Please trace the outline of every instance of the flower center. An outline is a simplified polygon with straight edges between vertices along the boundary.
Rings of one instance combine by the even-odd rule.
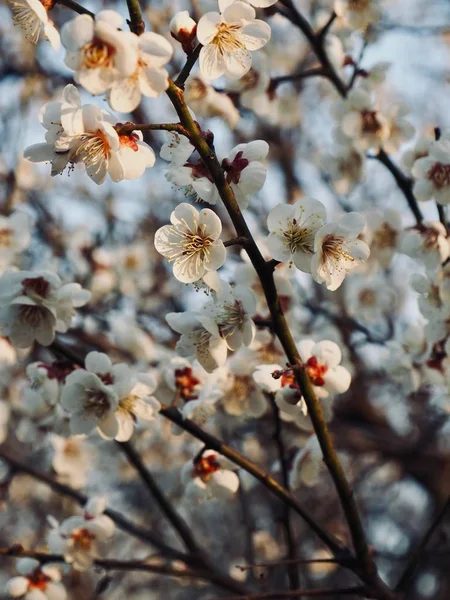
[[[206,482],[212,477],[213,473],[221,469],[220,464],[217,462],[216,455],[213,454],[206,457],[200,457],[198,460],[194,461],[194,468],[191,473],[193,478],[198,477],[204,482]]]
[[[37,328],[45,318],[47,311],[44,307],[38,306],[20,305],[19,310],[19,320],[33,329]]]
[[[439,232],[435,229],[431,227],[428,227],[421,231],[421,234],[424,240],[423,245],[424,243],[424,248],[429,249],[427,250],[432,250],[438,247]]]
[[[190,82],[187,91],[187,100],[189,101],[202,99],[206,96],[208,89],[206,85],[198,78],[193,78]]]
[[[427,174],[427,178],[432,181],[437,188],[440,189],[449,185],[450,185],[450,164],[436,163],[429,171]]]
[[[80,161],[85,163],[87,168],[93,166],[101,161],[109,158],[111,148],[104,132],[98,129],[95,133],[85,133],[77,136],[80,142],[71,155],[71,162],[75,163]]]
[[[319,364],[316,356],[311,356],[306,363],[306,371],[310,379],[312,384],[316,386],[322,386],[325,384],[324,375],[327,373],[328,369],[327,365]]]
[[[58,381],[63,383],[68,375],[74,371],[74,367],[71,363],[67,361],[62,360],[60,361],[53,361],[51,364],[41,363],[37,366],[46,370],[48,379],[55,379]]]
[[[381,225],[381,227],[375,231],[373,243],[380,248],[395,248],[397,244],[398,232],[394,229],[386,222]]]
[[[12,245],[13,237],[13,233],[11,229],[5,228],[4,229],[0,229],[0,247],[7,248],[11,246]]]
[[[222,337],[226,338],[233,334],[236,330],[241,328],[245,319],[245,311],[241,302],[236,300],[233,304],[224,304],[218,313],[216,321]]]
[[[113,46],[97,38],[95,38],[83,47],[84,58],[83,61],[82,66],[87,69],[101,68],[105,68],[109,69],[113,67],[113,57],[116,51]]]
[[[22,286],[23,294],[33,299],[44,299],[48,296],[50,289],[50,283],[43,277],[39,277],[37,278],[27,278],[22,281]]]
[[[375,306],[377,298],[374,290],[367,288],[362,290],[361,290],[359,294],[359,301],[361,305],[368,306]]]
[[[258,85],[260,78],[259,72],[252,68],[239,80],[243,85],[245,90],[249,90],[254,88]]]
[[[342,246],[345,239],[339,236],[329,235],[324,238],[322,245],[323,259],[323,263],[327,260],[340,260],[343,255]]]
[[[289,387],[297,389],[299,389],[299,386],[296,380],[294,372],[291,370],[287,370],[289,371],[284,371],[281,376],[280,382],[282,387]]]
[[[84,404],[84,412],[90,415],[94,415],[97,419],[101,419],[110,411],[111,407],[110,401],[106,393],[101,390],[96,389],[87,390],[87,397]]]
[[[243,158],[243,151],[239,151],[236,155],[232,162],[225,158],[222,162],[222,166],[227,173],[226,179],[228,183],[238,184],[241,176],[241,172],[247,167],[249,163],[248,159]]]
[[[29,588],[36,589],[43,591],[47,589],[47,583],[52,580],[39,569],[41,568],[38,568],[26,577],[29,582]]]
[[[245,48],[244,44],[237,38],[236,34],[241,31],[241,26],[236,24],[220,23],[217,27],[217,32],[211,43],[217,46],[217,48],[220,54],[231,53]]]
[[[378,119],[377,112],[368,110],[361,111],[362,130],[364,133],[377,135],[381,130],[382,126]]]
[[[295,218],[289,221],[288,229],[282,232],[284,244],[288,247],[291,253],[294,254],[299,251],[309,254],[312,253],[314,236],[312,231],[308,228],[301,226]]]
[[[91,532],[86,529],[79,529],[72,533],[71,537],[73,541],[76,548],[85,552],[89,552],[91,548],[93,540],[95,540],[95,536]]]
[[[348,0],[348,7],[350,11],[364,10],[368,8],[369,6],[369,1],[371,0]]]
[[[177,389],[179,392],[181,397],[185,402],[199,398],[194,390],[196,386],[201,382],[193,375],[192,368],[186,367],[182,369],[176,369],[174,373],[175,381]]]

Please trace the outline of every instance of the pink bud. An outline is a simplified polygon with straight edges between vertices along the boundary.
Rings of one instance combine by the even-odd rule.
[[[197,24],[189,15],[188,11],[181,11],[176,13],[170,22],[170,30],[172,37],[182,44],[183,49],[186,54],[190,54],[197,44],[196,33]]]

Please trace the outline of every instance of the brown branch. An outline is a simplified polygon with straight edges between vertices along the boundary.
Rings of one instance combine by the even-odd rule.
[[[198,44],[196,47],[188,57],[186,62],[182,70],[178,76],[175,80],[175,85],[180,88],[183,89],[186,81],[200,54],[202,48],[202,44]]]
[[[287,565],[291,590],[296,590],[300,585],[299,573],[295,561],[297,558],[297,550],[295,536],[295,532],[292,524],[290,507],[285,503],[283,506],[283,515],[282,522],[285,534],[286,542],[288,550],[288,560],[285,564]],[[275,427],[274,438],[278,453],[278,459],[280,463],[283,485],[290,492],[289,477],[289,469],[287,459],[286,451],[282,436],[282,423],[280,417],[280,412],[272,394],[267,394],[273,410]]]
[[[318,67],[316,68],[312,68],[308,70],[286,75],[271,78],[270,85],[269,83],[268,93],[275,91],[279,85],[287,82],[291,82],[300,80],[319,76],[323,77],[327,77],[328,75],[327,71],[322,67]]]
[[[126,135],[130,134],[134,131],[151,131],[158,130],[169,131],[173,131],[185,136],[188,137],[188,133],[182,125],[178,123],[149,124],[143,124],[125,123],[116,129],[118,135]]]
[[[117,446],[126,457],[129,462],[136,470],[161,510],[177,532],[188,550],[194,554],[200,554],[200,550],[189,527],[185,522],[178,514],[170,502],[163,493],[148,469],[143,463],[139,454],[134,448],[130,441],[125,442],[116,442]]]
[[[127,4],[130,17],[130,20],[127,20],[130,30],[138,36],[145,32],[145,22],[143,21],[141,9],[140,5],[139,0],[127,0]]]

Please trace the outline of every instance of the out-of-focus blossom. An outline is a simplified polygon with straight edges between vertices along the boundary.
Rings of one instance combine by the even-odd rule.
[[[347,26],[353,29],[359,29],[364,30],[370,25],[374,24],[379,21],[382,15],[381,0],[335,0],[334,5],[334,10],[338,16],[342,18]]]
[[[0,268],[5,268],[11,265],[18,254],[28,247],[31,237],[31,219],[26,213],[17,211],[7,217],[0,214]]]
[[[24,600],[65,600],[68,596],[65,588],[61,581],[61,572],[55,565],[41,565],[37,560],[30,558],[19,558],[16,564],[16,569],[19,575],[12,578],[6,583],[5,590],[8,595],[13,598],[21,598]]]
[[[189,107],[193,110],[196,115],[206,118],[219,117],[225,120],[233,130],[235,128],[241,117],[239,112],[232,100],[227,94],[216,91],[213,86],[208,83],[198,76],[190,77],[186,83],[185,92],[184,96]]]
[[[438,221],[424,222],[422,228],[405,231],[400,240],[398,250],[403,253],[423,263],[427,269],[434,270],[438,268],[450,255],[450,242],[444,226]]]
[[[103,514],[105,507],[105,501],[100,498],[92,498],[86,505],[82,516],[73,516],[60,523],[53,522],[54,527],[50,530],[48,537],[48,545],[51,553],[63,554],[66,562],[72,564],[73,568],[81,572],[92,566],[94,560],[101,557],[107,544],[114,534],[115,528],[114,522],[107,516]]]
[[[200,503],[205,500],[216,498],[218,500],[227,501],[232,499],[236,493],[239,487],[239,479],[234,471],[238,467],[221,455],[212,450],[205,450],[200,457],[186,463],[182,470],[182,481],[186,487],[185,492],[188,499]]]
[[[309,487],[314,486],[318,481],[323,464],[323,455],[316,435],[311,435],[301,449],[296,453],[290,474],[290,483],[293,489],[297,489],[305,485]]]
[[[46,271],[18,271],[6,271],[0,278],[0,326],[4,335],[9,337],[12,344],[20,348],[28,347],[36,340],[41,344],[47,346],[51,344],[55,336],[55,331],[66,332],[70,326],[77,307],[85,306],[90,297],[90,292],[84,289],[77,283],[71,283],[63,285],[59,277],[54,273]]]
[[[41,2],[40,0],[7,0],[8,4],[10,5],[15,23],[23,29],[25,37],[30,41],[36,45],[42,34],[50,43],[54,51],[58,51],[60,46],[60,37],[58,32],[51,21],[48,16],[48,10],[52,8],[54,3],[52,0],[45,0]]]
[[[446,133],[437,141],[431,142],[429,147],[428,154],[416,160],[412,168],[412,175],[416,180],[414,184],[413,192],[419,201],[424,201],[434,198],[440,205],[446,205],[450,203],[450,133]]]

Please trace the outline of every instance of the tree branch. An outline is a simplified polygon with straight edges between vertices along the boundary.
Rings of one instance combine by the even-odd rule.
[[[188,137],[188,133],[182,125],[178,123],[149,124],[144,124],[124,123],[117,130],[118,135],[126,135],[130,134],[134,131],[151,131],[155,130],[172,131],[176,132],[187,137]]]
[[[129,462],[136,470],[147,488],[163,513],[172,525],[179,535],[187,549],[194,554],[200,554],[200,550],[194,538],[190,529],[183,519],[178,514],[170,502],[165,496],[154,479],[150,472],[142,462],[141,458],[134,448],[130,441],[125,442],[116,442],[117,446],[126,457]]]
[[[143,21],[141,9],[140,5],[139,0],[127,0],[127,4],[130,18],[127,22],[131,31],[137,35],[141,35],[145,30],[145,22]]]
[[[188,57],[186,62],[182,70],[178,76],[175,80],[175,85],[180,88],[183,89],[186,81],[200,54],[202,48],[202,44],[198,44],[196,47]]]
[[[297,559],[297,551],[295,537],[295,533],[292,525],[291,516],[291,509],[287,504],[283,504],[283,517],[282,521],[285,534],[288,551],[287,555],[289,560],[284,564],[287,564],[291,590],[296,590],[300,584],[299,574],[297,566],[294,561]],[[289,479],[289,472],[285,448],[282,436],[282,425],[280,417],[280,412],[272,394],[268,394],[273,411],[275,425],[274,438],[278,453],[278,458],[280,463],[283,485],[290,492]]]

